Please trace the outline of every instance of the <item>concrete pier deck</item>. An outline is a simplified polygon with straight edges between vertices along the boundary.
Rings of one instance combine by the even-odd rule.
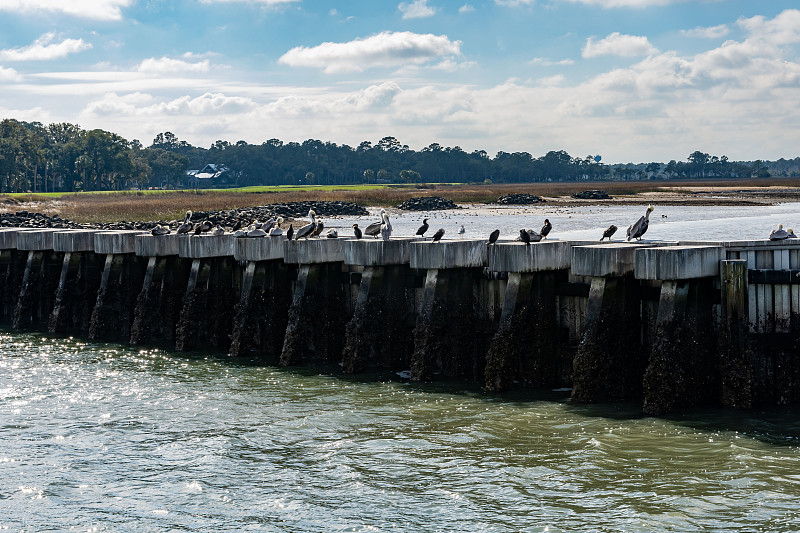
[[[499,242],[488,246],[488,269],[495,272],[533,272],[553,270],[561,270],[570,268],[571,258],[570,251],[571,247],[568,241],[544,241],[527,245],[521,242]]]
[[[33,228],[2,228],[0,231],[0,250],[17,249],[17,236],[20,232],[29,231],[33,231]]]
[[[285,241],[284,261],[289,264],[312,264],[338,262],[344,261],[344,242],[348,239],[344,238],[328,239],[330,238],[320,238],[318,239],[309,239]]]
[[[349,239],[344,241],[343,246],[345,264],[364,266],[383,266],[408,264],[410,260],[410,243],[419,240],[409,236],[408,238],[395,238],[387,241],[372,239]]]
[[[180,239],[187,239],[191,237],[181,235],[171,234],[156,236],[149,234],[140,234],[135,236],[135,255],[147,257],[176,256],[179,252],[179,248],[178,244]]]
[[[223,235],[193,235],[185,237],[183,236],[178,237],[178,255],[183,258],[200,259],[219,257],[234,256],[234,247],[236,238],[231,234]]]
[[[133,230],[119,230],[117,231],[102,231],[94,234],[94,240],[95,252],[99,254],[122,254],[135,253],[135,237],[144,232]]]
[[[94,252],[94,236],[97,230],[86,230],[80,229],[78,230],[60,230],[53,234],[52,242],[54,251],[59,252]]]
[[[16,241],[16,249],[26,251],[40,251],[53,249],[53,234],[59,230],[53,229],[38,229],[17,233]]]
[[[426,241],[418,241],[410,243],[410,267],[420,269],[436,269],[469,268],[483,267],[487,266],[487,243],[485,239],[479,240],[443,240],[438,242]]]
[[[721,246],[667,246],[669,247],[642,248],[635,250],[635,277],[639,279],[658,280],[686,280],[707,277],[718,276],[720,271],[720,261],[725,259],[725,249]]]
[[[238,261],[262,261],[284,259],[286,238],[283,234],[282,236],[272,237],[268,236],[264,237],[252,238],[243,237],[235,239],[234,250],[234,258]]]
[[[634,243],[621,243],[616,242],[609,244],[598,244],[586,246],[572,247],[571,274],[578,276],[605,277],[620,277],[633,274],[635,267],[635,250],[649,245]]]

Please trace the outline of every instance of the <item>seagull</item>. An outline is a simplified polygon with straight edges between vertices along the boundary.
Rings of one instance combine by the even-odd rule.
[[[459,236],[463,238],[463,235],[466,233],[464,225],[462,224],[459,229],[458,232]]]

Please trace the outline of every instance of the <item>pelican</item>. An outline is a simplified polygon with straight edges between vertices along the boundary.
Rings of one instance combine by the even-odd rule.
[[[384,241],[388,241],[390,238],[393,230],[390,222],[388,214],[383,213],[384,222],[381,226],[380,230],[381,236]]]
[[[789,233],[783,229],[783,225],[779,223],[777,230],[773,230],[770,234],[769,239],[772,240],[783,240],[789,238]]]
[[[352,227],[353,227],[354,235],[356,239],[361,239],[363,235],[361,230],[358,226],[358,224],[353,224]]]
[[[541,229],[540,234],[542,238],[546,238],[552,228],[552,226],[549,220],[545,219],[543,227]]]
[[[519,239],[527,245],[529,245],[531,241],[531,239],[530,235],[527,230],[523,228],[523,229],[520,230],[520,234]]]
[[[445,232],[444,228],[439,228],[434,234],[432,238],[433,242],[436,242],[440,240],[443,236]]]
[[[381,225],[383,224],[383,218],[385,213],[385,209],[381,209],[380,215],[381,219],[380,221],[371,223],[363,230],[363,234],[374,237],[376,237],[380,232]]]
[[[338,232],[334,229],[333,228],[329,230],[326,235],[327,238],[338,238]]]
[[[292,240],[293,235],[294,233],[294,229],[292,224],[290,224],[290,226],[288,230],[287,231],[287,240]]]
[[[159,224],[155,226],[155,227],[151,229],[151,235],[155,236],[159,236],[168,234],[170,233],[170,229],[168,227],[164,227]]]
[[[261,230],[262,229],[267,233],[269,233],[271,229],[275,226],[276,222],[277,222],[275,218],[271,218],[261,226]]]
[[[311,220],[311,222],[299,228],[296,233],[296,240],[309,237],[316,227],[316,223],[315,212],[310,209],[308,215]]]
[[[233,234],[235,238],[239,238],[246,237],[247,235],[247,230],[245,229],[238,229],[233,232]]]
[[[192,212],[190,210],[186,212],[185,217],[183,222],[177,229],[176,234],[185,234],[189,232],[194,227],[190,221],[192,216]]]
[[[322,220],[321,219],[316,221],[316,224],[311,236],[316,237],[318,237],[322,232],[324,228],[324,224]]]
[[[416,233],[417,236],[420,236],[424,238],[425,231],[426,233],[429,228],[428,219],[429,218],[424,218],[422,224],[418,229]]]
[[[490,233],[488,244],[490,244],[490,245],[495,243],[499,237],[500,233],[500,229],[496,229]]]
[[[645,216],[640,217],[638,221],[631,225],[627,230],[627,240],[629,241],[633,239],[641,240],[641,238],[647,230],[649,225],[649,215],[654,209],[652,205],[649,205],[646,212]]]
[[[194,229],[194,234],[197,235],[210,231],[213,227],[211,222],[207,219],[206,219],[196,225]]]
[[[263,237],[268,234],[257,224],[253,224],[248,228],[247,235],[248,238]]]
[[[618,228],[614,225],[613,224],[610,226],[604,231],[600,241],[603,241],[603,239],[608,238],[610,242],[612,235],[616,232]]]
[[[277,221],[276,222],[275,227],[271,228],[268,233],[270,237],[281,236],[282,236],[284,232],[283,231],[280,227],[284,220],[282,217],[278,217]]]
[[[788,233],[787,237],[788,239],[797,238],[797,237],[794,233],[792,228],[788,229]]]
[[[542,237],[539,233],[532,229],[524,229],[525,233],[526,233],[528,238],[527,242],[537,242],[541,241]],[[517,240],[521,241],[526,242],[522,234],[522,229],[520,235]]]
[[[466,231],[464,225],[462,224],[459,229],[458,232],[459,236],[463,238],[464,235]]]
[[[224,228],[223,228],[219,225],[218,225],[212,230],[211,234],[216,236],[223,235],[225,232]]]

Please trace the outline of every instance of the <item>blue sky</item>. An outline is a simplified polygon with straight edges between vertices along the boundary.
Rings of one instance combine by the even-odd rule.
[[[305,0],[0,0],[0,116],[47,123],[65,121],[112,131],[149,145],[158,132],[169,131],[193,144],[206,147],[218,139],[259,143],[271,138],[300,142],[310,138],[354,146],[390,135],[417,150],[434,142],[467,150],[526,151],[536,156],[561,148],[574,156],[601,154],[606,162],[680,161],[695,149],[739,160],[800,156],[800,6],[796,0],[433,0],[324,2]]]

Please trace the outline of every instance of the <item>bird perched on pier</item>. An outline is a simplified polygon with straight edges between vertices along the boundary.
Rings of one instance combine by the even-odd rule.
[[[216,236],[223,235],[225,232],[224,227],[223,229],[220,225],[216,225],[211,232],[211,234]]]
[[[529,233],[528,230],[524,229],[520,229],[520,234],[519,239],[527,245],[529,245],[531,241],[531,238]]]
[[[649,218],[650,214],[654,209],[652,205],[649,205],[645,215],[639,218],[639,220],[627,228],[627,240],[629,241],[633,239],[641,240],[641,238],[647,230],[649,225]]]
[[[552,225],[548,219],[545,219],[543,227],[541,228],[540,235],[545,239],[550,232],[552,228]]]
[[[316,221],[316,224],[314,230],[311,235],[313,237],[318,237],[322,232],[324,228],[324,224],[322,220],[321,219]]]
[[[383,223],[380,230],[381,236],[384,241],[388,241],[390,239],[393,229],[390,222],[388,214],[383,213]]]
[[[444,228],[439,228],[434,234],[432,238],[433,243],[434,242],[438,242],[444,236],[445,232]]]
[[[459,229],[458,232],[459,236],[463,238],[464,235],[466,231],[464,225],[462,224]]]
[[[282,236],[284,232],[283,231],[281,227],[280,227],[284,220],[282,217],[278,217],[277,221],[276,222],[275,227],[271,228],[269,232],[269,236],[272,237]]]
[[[192,216],[192,212],[190,210],[186,212],[185,217],[183,222],[177,229],[176,234],[186,234],[190,232],[193,227],[192,223],[190,221]]]
[[[537,242],[541,241],[542,237],[539,233],[532,229],[525,229],[521,230],[520,235],[516,240],[525,242],[522,236],[522,231],[525,231],[528,237],[528,242]]]
[[[494,244],[497,240],[498,239],[500,234],[500,230],[499,229],[495,229],[495,230],[491,232],[489,237],[488,244]]]
[[[269,233],[271,229],[275,226],[276,222],[277,222],[275,218],[272,218],[268,220],[268,221],[261,225],[261,229],[262,229],[267,233]]]
[[[338,238],[338,234],[337,230],[332,228],[332,229],[329,230],[326,235],[327,238]]]
[[[772,231],[769,236],[769,240],[783,240],[788,238],[789,233],[783,229],[783,225],[779,224],[777,229]]]
[[[247,230],[246,228],[244,229],[238,229],[232,232],[235,238],[239,238],[246,237],[247,235]]]
[[[231,229],[231,232],[235,232],[241,228],[242,228],[243,224],[242,220],[240,219],[236,221],[234,225]]]
[[[292,224],[290,224],[290,226],[288,230],[287,231],[287,240],[292,240],[292,238],[294,234],[294,229]]]
[[[358,224],[353,224],[352,227],[353,227],[354,235],[356,239],[361,239],[363,235],[361,230],[358,226]]]
[[[618,228],[614,225],[613,224],[610,226],[604,231],[602,236],[600,240],[601,242],[606,238],[608,238],[610,242],[612,236],[614,235]]]
[[[151,229],[151,235],[155,236],[159,236],[169,234],[171,230],[167,227],[161,226],[160,224],[155,226],[155,227]]]
[[[796,238],[798,237],[794,234],[793,229],[790,228],[786,231],[788,231],[788,235],[787,238],[789,239]]]
[[[371,223],[363,230],[363,234],[374,237],[376,237],[380,232],[381,227],[383,223],[383,218],[385,213],[385,209],[381,209],[380,215],[382,220],[375,222]]]
[[[418,229],[416,233],[417,236],[420,236],[424,238],[425,231],[426,233],[429,228],[428,219],[429,218],[424,218],[422,224]]]
[[[316,223],[315,212],[310,209],[308,215],[311,220],[311,222],[299,228],[296,233],[296,240],[299,240],[301,238],[308,238],[313,232],[316,227],[317,221]]]
[[[268,234],[257,224],[253,224],[248,228],[247,233],[247,238],[254,238],[263,237]]]
[[[207,219],[206,219],[196,225],[194,229],[194,234],[199,235],[207,232],[211,230],[213,226],[211,222]]]

